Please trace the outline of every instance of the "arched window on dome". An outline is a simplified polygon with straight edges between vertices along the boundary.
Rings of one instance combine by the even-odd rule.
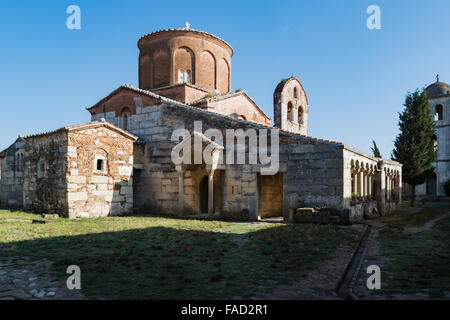
[[[287,118],[289,121],[293,121],[294,119],[293,105],[292,102],[289,102],[287,106]]]
[[[435,106],[435,112],[434,117],[435,121],[443,120],[443,106],[439,104]]]
[[[191,71],[189,70],[186,71],[186,70],[179,69],[178,72],[178,83],[191,83]]]

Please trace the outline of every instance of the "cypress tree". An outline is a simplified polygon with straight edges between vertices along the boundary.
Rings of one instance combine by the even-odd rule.
[[[430,110],[428,98],[425,91],[421,91],[417,90],[407,94],[404,105],[405,109],[399,115],[399,123],[400,133],[394,142],[394,147],[392,159],[403,164],[402,176],[404,181],[412,186],[412,190],[411,205],[414,205],[415,193],[415,186],[424,183],[427,176],[433,169],[432,164],[436,157],[436,153],[434,149],[434,144],[433,137],[435,133],[434,128],[434,122]]]

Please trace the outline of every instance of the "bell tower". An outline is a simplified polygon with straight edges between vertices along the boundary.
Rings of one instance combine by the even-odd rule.
[[[282,80],[277,86],[274,93],[274,119],[275,127],[288,131],[305,135],[308,133],[308,123],[309,105],[307,97],[302,85],[298,78],[293,76]]]

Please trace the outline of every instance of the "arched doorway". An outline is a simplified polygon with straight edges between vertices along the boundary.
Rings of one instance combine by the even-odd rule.
[[[200,184],[199,189],[200,199],[200,213],[208,213],[208,176],[206,176],[201,180]]]
[[[436,186],[437,182],[436,175],[433,171],[433,174],[429,177],[426,180],[426,194],[429,196],[436,196]]]

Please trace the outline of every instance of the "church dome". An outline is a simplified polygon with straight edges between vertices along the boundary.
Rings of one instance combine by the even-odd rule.
[[[433,99],[444,95],[449,95],[450,93],[450,85],[446,83],[438,81],[428,86],[425,90],[429,98]]]
[[[187,22],[185,28],[159,30],[144,36],[137,42],[140,51],[139,60],[139,85],[141,89],[147,90],[186,83],[214,92],[226,93],[230,92],[231,60],[233,49],[227,42],[207,32],[191,29]]]

